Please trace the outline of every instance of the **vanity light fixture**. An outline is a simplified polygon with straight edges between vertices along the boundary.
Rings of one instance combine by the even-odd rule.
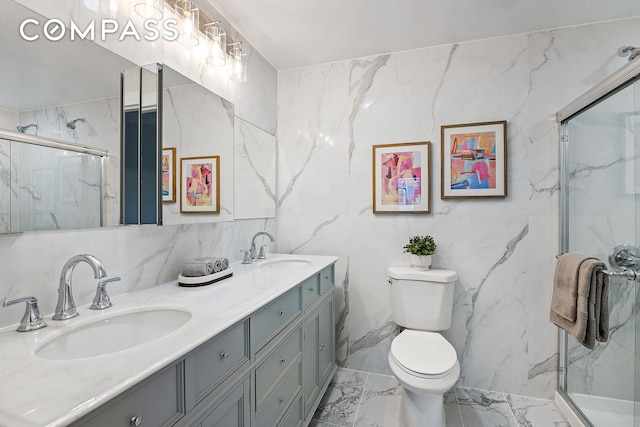
[[[226,52],[227,50],[226,33],[220,26],[220,21],[218,20],[205,25],[205,35],[210,44],[210,45],[207,49],[207,55],[206,59],[208,64],[215,66],[222,66],[226,64]]]
[[[164,7],[164,0],[138,0],[134,5],[134,9],[137,14],[141,17],[145,19],[149,19],[162,20],[164,13],[163,14]],[[111,1],[111,4],[118,2]]]
[[[247,74],[246,53],[244,53],[240,47],[242,41],[236,42],[228,45],[230,48],[229,52],[230,58],[230,79],[235,82],[247,82]]]
[[[182,44],[190,47],[197,46],[199,42],[199,9],[197,5],[190,0],[177,0],[174,7],[176,15],[179,20],[179,34],[178,41]]]

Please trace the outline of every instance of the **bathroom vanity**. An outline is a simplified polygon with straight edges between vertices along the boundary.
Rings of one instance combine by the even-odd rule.
[[[0,353],[0,425],[25,426],[218,426],[222,427],[241,426],[301,426],[309,422],[335,370],[334,257],[275,255],[249,265],[233,265],[234,277],[205,287],[181,288],[174,282],[112,298],[115,307],[98,313],[79,307],[80,317],[61,323],[46,318],[49,327],[31,333],[20,333],[5,328],[0,333],[3,344]],[[187,312],[191,315],[188,321],[165,335],[140,345],[107,354],[68,359],[63,353],[50,359],[42,357],[42,349],[55,338],[88,322],[122,318],[119,313],[136,313],[136,310],[159,310]]]

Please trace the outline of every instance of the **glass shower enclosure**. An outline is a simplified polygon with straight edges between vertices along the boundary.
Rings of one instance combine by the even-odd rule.
[[[627,65],[559,112],[556,117],[560,125],[560,169],[561,201],[560,224],[560,253],[577,252],[596,257],[606,263],[609,271],[619,273],[609,278],[609,340],[605,343],[598,343],[592,351],[584,347],[562,329],[559,333],[560,362],[558,391],[586,425],[597,427],[640,427],[639,397],[640,389],[640,364],[638,357],[640,347],[639,281],[631,271],[635,270],[640,242],[640,60],[635,60]],[[626,261],[630,263],[626,266],[618,266]]]

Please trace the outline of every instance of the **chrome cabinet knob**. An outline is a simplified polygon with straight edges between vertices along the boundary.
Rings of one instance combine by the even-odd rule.
[[[321,344],[319,348],[321,352],[322,350],[323,352],[323,350],[325,346],[324,344]]]
[[[229,353],[225,352],[221,352],[220,355],[220,359],[223,360],[228,358],[229,357]]]
[[[279,313],[280,317],[281,316],[285,313],[283,310],[280,310]]]
[[[283,397],[279,397],[278,399],[278,403],[281,404],[283,404],[285,400]]]
[[[131,418],[130,423],[131,426],[139,427],[140,426],[143,424],[143,417],[141,416],[135,416]]]
[[[280,361],[281,364],[283,364],[287,361],[286,360],[285,358],[281,358]]]

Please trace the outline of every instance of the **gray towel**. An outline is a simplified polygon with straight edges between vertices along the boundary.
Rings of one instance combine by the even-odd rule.
[[[227,258],[221,257],[204,257],[200,258],[197,258],[196,261],[205,261],[209,262],[213,264],[214,272],[218,273],[217,272],[225,270],[229,267],[229,262]]]
[[[587,348],[592,349],[595,345],[595,341],[607,342],[608,338],[608,276],[603,273],[605,265],[597,259],[576,253],[567,253],[559,257],[555,271],[553,293],[550,314],[550,320],[555,324],[570,333]]]
[[[189,262],[185,262],[183,265],[183,270],[182,275],[186,277],[198,277],[208,275],[214,273],[214,266],[211,262],[204,260],[196,260]]]

